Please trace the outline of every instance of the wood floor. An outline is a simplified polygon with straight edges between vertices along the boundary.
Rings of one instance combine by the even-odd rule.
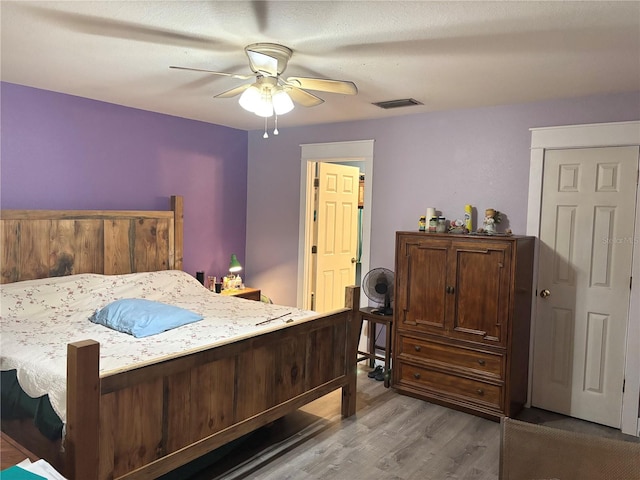
[[[430,480],[460,479],[469,480],[497,480],[499,467],[500,427],[498,423],[398,394],[392,389],[384,388],[383,383],[367,378],[368,368],[363,366],[359,369],[357,414],[347,419],[340,418],[340,392],[334,392],[254,433],[226,451],[218,452],[220,460],[187,479],[192,480],[274,479],[317,480],[407,480],[411,479]],[[527,421],[633,441],[638,438],[622,435],[619,431],[531,408],[517,418]]]

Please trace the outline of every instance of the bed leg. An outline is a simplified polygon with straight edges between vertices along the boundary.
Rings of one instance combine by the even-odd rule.
[[[348,417],[356,413],[357,380],[357,350],[361,329],[362,319],[359,312],[360,298],[360,288],[356,286],[348,286],[346,290],[345,307],[350,309],[347,330],[347,350],[346,355],[347,379],[347,383],[342,389],[342,398],[341,413],[343,417]]]
[[[99,360],[99,343],[92,340],[87,340],[69,344],[67,350],[67,417],[65,441],[65,475],[72,480],[97,480],[98,476],[99,425],[100,395]]]

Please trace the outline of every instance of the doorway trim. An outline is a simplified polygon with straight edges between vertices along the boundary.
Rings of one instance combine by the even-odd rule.
[[[531,150],[528,201],[527,228],[526,233],[536,237],[536,244],[534,264],[534,285],[537,285],[537,276],[543,175],[545,151],[552,149],[585,148],[623,146],[640,146],[640,121],[561,126],[551,127],[531,128]],[[631,288],[627,325],[627,336],[625,350],[625,385],[622,402],[621,432],[626,434],[640,436],[639,406],[640,392],[640,249],[637,244],[640,237],[640,198],[636,194],[636,203],[632,273],[637,279]],[[529,405],[531,397],[533,345],[536,315],[536,301],[535,296],[532,300],[531,336],[529,380]]]
[[[370,259],[371,215],[373,175],[373,152],[374,140],[305,144],[301,144],[301,160],[302,164],[300,186],[299,227],[298,269],[297,294],[297,304],[301,309],[304,304],[304,293],[307,289],[309,275],[305,247],[310,240],[310,229],[307,223],[308,214],[307,209],[309,196],[314,192],[307,191],[308,179],[312,173],[311,166],[316,162],[344,163],[349,162],[364,162],[365,187],[364,192],[364,205],[362,223],[362,237],[361,272],[369,271]],[[366,306],[367,301],[364,295],[360,295],[360,306]]]

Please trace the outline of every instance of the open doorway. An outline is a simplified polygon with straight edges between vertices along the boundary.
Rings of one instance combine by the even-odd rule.
[[[369,270],[370,264],[371,205],[372,199],[373,159],[373,139],[363,141],[323,143],[302,145],[302,154],[299,237],[297,305],[302,308],[312,308],[313,304],[318,304],[321,300],[310,295],[311,289],[311,275],[314,262],[312,250],[314,237],[314,212],[315,208],[314,187],[314,181],[317,163],[328,163],[357,166],[365,180],[364,190],[362,196],[362,207],[359,217],[361,235],[359,239],[359,245],[356,266],[356,276]],[[366,306],[367,300],[365,296],[361,295],[361,306]]]

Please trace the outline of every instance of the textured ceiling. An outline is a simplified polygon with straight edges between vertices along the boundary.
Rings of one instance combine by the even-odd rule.
[[[228,1],[77,1],[17,2],[1,0],[1,80],[8,82],[249,130],[261,128],[264,120],[239,108],[237,98],[217,99],[213,96],[245,81],[210,74],[168,69],[172,65],[244,74],[251,74],[243,47],[254,42],[283,43],[294,51],[284,76],[304,76],[355,81],[360,92],[355,97],[316,92],[326,103],[312,108],[299,107],[279,119],[280,126],[304,125],[391,116],[442,110],[528,102],[549,99],[640,90],[640,2],[556,1],[443,2],[365,1]],[[383,111],[371,103],[412,97],[425,105]]]

